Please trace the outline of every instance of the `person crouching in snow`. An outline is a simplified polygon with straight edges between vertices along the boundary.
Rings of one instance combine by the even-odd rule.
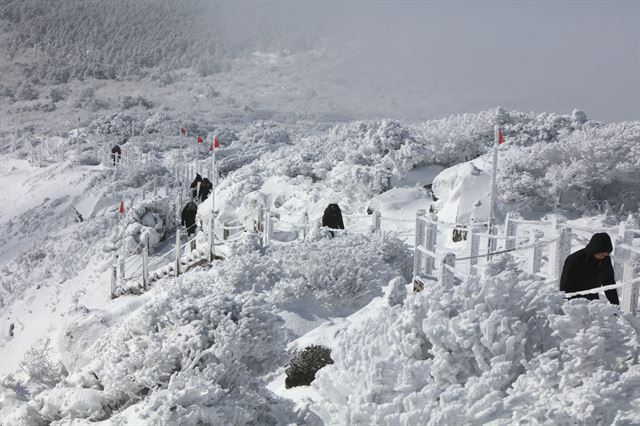
[[[325,210],[323,214],[322,221],[322,226],[333,229],[345,229],[344,226],[341,210],[337,204],[329,204]],[[331,237],[335,236],[333,231],[330,231]]]
[[[596,233],[592,237],[586,247],[571,254],[566,258],[560,280],[560,290],[566,293],[570,293],[588,290],[608,285],[615,284],[614,270],[609,255],[612,250],[612,243],[608,234],[604,233]],[[619,304],[617,289],[605,291],[605,295],[611,304]],[[581,297],[590,300],[598,299],[598,293],[573,297]]]

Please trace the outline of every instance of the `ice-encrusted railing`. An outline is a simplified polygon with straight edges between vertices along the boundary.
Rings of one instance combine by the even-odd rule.
[[[637,314],[640,283],[640,277],[635,276],[634,266],[640,257],[640,248],[633,245],[634,238],[640,238],[640,232],[637,221],[630,215],[627,221],[613,227],[591,228],[572,226],[559,222],[555,217],[549,221],[528,221],[514,218],[511,214],[507,214],[502,234],[487,232],[487,223],[472,223],[463,227],[439,221],[436,214],[419,210],[416,214],[413,285],[415,291],[421,291],[429,281],[439,281],[448,285],[454,285],[458,282],[477,274],[478,262],[501,253],[514,252],[523,253],[526,259],[526,272],[549,279],[548,283],[558,283],[565,259],[571,253],[573,240],[583,243],[589,240],[578,232],[590,234],[596,232],[608,232],[615,236],[615,249],[612,257],[615,275],[621,278],[619,283],[575,293],[566,296],[603,293],[607,290],[618,289],[622,290],[621,305],[622,311]],[[438,250],[438,226],[447,226],[465,233],[467,242],[466,255],[461,257],[445,249]],[[542,271],[542,259],[546,251],[548,261],[546,271]],[[529,235],[523,235],[517,231],[525,225]],[[480,248],[486,242],[487,251],[480,253]]]

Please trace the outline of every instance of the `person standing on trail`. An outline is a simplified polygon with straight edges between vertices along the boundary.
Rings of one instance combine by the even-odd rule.
[[[333,229],[344,229],[344,225],[341,210],[337,204],[329,204],[325,210],[322,219],[322,226]],[[334,232],[330,231],[332,237],[334,236]]]
[[[121,156],[121,150],[120,146],[117,144],[112,148],[111,153],[111,154],[113,165],[114,166],[115,166],[119,163]]]
[[[198,196],[201,202],[203,202],[207,199],[213,188],[213,186],[211,182],[210,182],[208,178],[204,178],[201,183],[199,191]]]
[[[197,205],[193,201],[189,201],[185,206],[182,211],[181,216],[181,223],[185,226],[187,230],[187,234],[189,238],[196,233],[196,227]]]
[[[611,239],[607,233],[596,233],[592,237],[586,247],[573,253],[566,258],[560,280],[560,290],[566,293],[570,293],[594,289],[615,283],[614,271],[609,255],[613,250]],[[605,291],[605,295],[611,304],[619,304],[617,289]],[[598,293],[573,297],[581,297],[590,300],[599,299]]]
[[[197,174],[194,180],[190,185],[189,192],[189,193],[192,200],[196,198],[197,197],[199,188],[199,184],[201,184],[202,180],[202,179],[201,175]]]

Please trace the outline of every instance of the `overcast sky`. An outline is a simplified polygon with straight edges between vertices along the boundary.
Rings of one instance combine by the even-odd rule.
[[[462,112],[472,112],[497,106],[524,111],[568,113],[575,107],[585,110],[590,118],[606,121],[640,119],[640,0],[610,1],[467,1],[320,1],[264,3],[240,2],[240,14],[266,15],[282,30],[291,29],[315,32],[332,47],[335,72],[344,74],[353,85],[353,91],[366,95],[371,91],[397,94],[394,104],[398,111],[383,111],[391,117],[399,112],[419,117],[421,108],[426,115],[443,115]]]

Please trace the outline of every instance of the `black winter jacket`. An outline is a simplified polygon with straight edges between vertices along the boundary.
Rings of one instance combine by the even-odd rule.
[[[344,229],[344,225],[341,210],[337,204],[329,204],[325,210],[322,219],[322,226],[334,229]]]
[[[566,293],[570,293],[592,289],[602,286],[610,285],[615,283],[614,271],[612,265],[610,257],[607,257],[600,262],[592,256],[596,253],[603,252],[611,253],[612,249],[612,244],[609,235],[605,233],[597,233],[592,236],[590,241],[585,248],[577,251],[568,256],[565,261],[560,282],[560,290]],[[607,290],[605,294],[610,303],[615,304],[619,304],[617,290]],[[591,294],[582,296],[575,296],[585,298],[591,300],[599,298],[597,294]]]
[[[200,186],[200,192],[198,193],[198,197],[199,197],[201,202],[206,200],[210,194],[212,190],[213,187],[211,182],[210,182],[208,178],[204,178],[201,183]]]
[[[194,202],[191,201],[186,204],[181,213],[182,225],[186,226],[188,235],[195,234],[196,230],[196,226],[197,206]]]

